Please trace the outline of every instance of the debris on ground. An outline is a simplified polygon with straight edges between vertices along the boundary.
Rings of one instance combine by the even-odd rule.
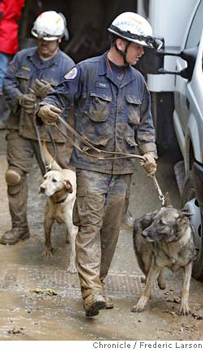
[[[19,327],[14,327],[13,329],[8,331],[8,334],[17,335],[23,335],[26,333],[23,332],[24,328],[23,327],[17,328]]]
[[[59,294],[55,291],[51,289],[40,289],[38,288],[30,291],[37,294],[42,294],[51,296],[55,296]]]

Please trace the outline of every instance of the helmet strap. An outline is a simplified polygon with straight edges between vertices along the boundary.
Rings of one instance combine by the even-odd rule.
[[[123,58],[124,62],[124,66],[128,67],[129,65],[129,64],[126,59],[127,52],[128,48],[131,43],[130,41],[127,41],[125,49],[125,51],[121,51],[117,46],[116,41],[114,42],[114,46],[116,50]]]

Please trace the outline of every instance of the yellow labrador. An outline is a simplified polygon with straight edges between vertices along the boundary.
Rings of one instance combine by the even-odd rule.
[[[48,197],[46,205],[44,221],[45,243],[45,254],[47,257],[51,256],[54,250],[51,243],[51,231],[54,221],[57,221],[59,223],[65,223],[67,230],[67,239],[70,243],[70,261],[68,269],[68,272],[73,273],[77,272],[75,264],[75,259],[76,255],[75,248],[75,241],[78,230],[78,228],[73,224],[72,217],[73,208],[76,196],[76,175],[74,171],[69,169],[63,169],[54,161],[52,157],[48,151],[45,143],[42,144],[45,157],[46,163],[50,164],[51,170],[47,172],[44,176],[44,180],[40,187],[40,193],[44,194]]]

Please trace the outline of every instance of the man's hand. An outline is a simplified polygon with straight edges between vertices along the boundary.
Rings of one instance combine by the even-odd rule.
[[[62,114],[62,110],[55,106],[50,104],[48,104],[43,106],[38,110],[37,116],[41,118],[44,124],[49,124],[47,125],[53,124],[57,121],[58,117]]]
[[[36,100],[36,96],[35,96],[32,94],[23,94],[19,97],[18,101],[20,106],[29,114],[35,113],[34,112],[34,111]]]
[[[154,153],[150,152],[143,155],[143,157],[144,159],[140,161],[140,165],[143,166],[148,173],[148,176],[154,176],[156,172],[157,167],[156,162],[157,157]]]
[[[32,88],[33,91],[35,95],[41,99],[44,99],[48,93],[52,92],[53,90],[52,86],[47,82],[43,80],[40,80],[36,79],[34,84]]]

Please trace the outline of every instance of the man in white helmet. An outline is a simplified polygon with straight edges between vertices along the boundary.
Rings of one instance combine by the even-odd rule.
[[[47,141],[47,145],[50,152],[55,155],[58,162],[62,167],[66,168],[68,163],[66,138],[61,135],[55,128],[51,128],[51,133],[56,146],[56,151],[50,140],[50,136],[43,126],[38,133],[35,121],[35,110],[40,102],[59,82],[64,76],[66,72],[74,66],[73,60],[59,49],[59,43],[67,31],[66,27],[66,23],[63,15],[53,11],[48,11],[39,15],[34,24],[32,30],[32,34],[37,40],[37,47],[25,49],[18,52],[10,64],[4,80],[4,95],[10,108],[10,115],[7,124],[8,133],[7,136],[7,153],[8,169],[5,175],[8,188],[8,196],[12,225],[12,229],[4,233],[0,240],[0,244],[14,244],[29,237],[30,235],[27,219],[27,197],[28,191],[26,177],[31,168],[33,158],[35,154],[42,173],[44,173],[45,169],[40,150],[38,139]]]
[[[45,124],[56,122],[60,113],[70,105],[74,105],[75,111],[75,130],[94,146],[108,153],[103,153],[104,159],[99,158],[97,152],[78,141],[79,148],[86,150],[86,154],[75,147],[72,156],[72,163],[76,166],[77,174],[77,197],[74,209],[74,224],[78,226],[79,230],[76,240],[77,262],[84,308],[87,316],[94,316],[98,314],[100,309],[112,308],[114,303],[105,296],[104,289],[104,280],[107,275],[113,257],[117,242],[120,228],[126,206],[129,200],[131,178],[134,171],[135,158],[125,157],[107,152],[115,152],[134,155],[137,147],[144,160],[142,164],[150,175],[155,175],[157,154],[155,142],[155,135],[151,112],[150,95],[146,86],[143,76],[133,67],[144,53],[144,46],[153,48],[157,41],[152,36],[152,29],[148,22],[140,16],[130,12],[122,14],[116,18],[108,29],[111,34],[111,48],[101,56],[88,59],[76,65],[65,77],[58,87],[44,99],[37,114]]]

